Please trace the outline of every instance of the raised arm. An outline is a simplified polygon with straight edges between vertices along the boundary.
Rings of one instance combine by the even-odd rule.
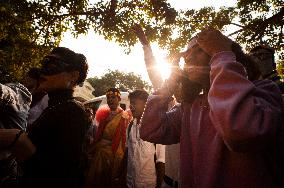
[[[150,81],[151,81],[153,86],[155,90],[162,86],[163,81],[161,76],[156,66],[157,66],[156,61],[151,48],[150,43],[149,43],[145,34],[142,28],[139,24],[137,24],[133,26],[133,30],[143,47],[144,53],[144,59],[146,67],[149,77]]]
[[[210,116],[215,126],[231,149],[243,151],[261,148],[265,147],[270,144],[275,137],[282,123],[282,100],[280,92],[276,85],[270,81],[267,80],[259,81],[253,83],[246,79],[246,73],[242,65],[236,61],[234,54],[231,52],[222,52],[214,57],[211,66],[211,76],[212,84],[209,92],[208,99],[211,111]]]
[[[280,92],[276,85],[270,81],[266,80],[252,82],[247,79],[247,74],[243,65],[236,61],[236,56],[230,49],[230,41],[218,31],[211,31],[201,36],[200,44],[209,54],[213,56],[210,63],[211,69],[210,77],[211,85],[208,96],[208,100],[210,107],[210,117],[216,129],[223,138],[229,149],[236,151],[250,151],[262,149],[272,144],[275,139],[278,132],[283,124],[282,118],[283,114],[283,103]]]

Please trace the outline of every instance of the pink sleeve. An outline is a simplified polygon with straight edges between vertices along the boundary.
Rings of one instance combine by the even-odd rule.
[[[182,114],[180,105],[173,107],[170,111],[166,112],[167,108],[163,105],[160,104],[161,97],[157,95],[154,95],[149,97],[146,105],[144,113],[141,120],[140,137],[144,140],[155,143],[162,144],[175,144],[179,142],[180,134],[181,120]]]
[[[282,123],[283,104],[280,91],[277,86],[273,82],[266,80],[252,82],[247,79],[246,73],[244,67],[236,61],[235,55],[231,52],[222,52],[214,56],[211,61],[211,71],[210,73],[211,85],[208,96],[208,100],[210,107],[210,117],[217,131],[222,137],[229,149],[236,151],[248,151],[261,149],[272,143]]]

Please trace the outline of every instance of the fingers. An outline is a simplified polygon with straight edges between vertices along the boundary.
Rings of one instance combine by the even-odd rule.
[[[141,26],[142,25],[136,24],[133,26],[132,25],[132,29],[134,33],[135,33],[142,45],[147,45],[149,43],[143,30]]]
[[[208,55],[213,56],[213,55],[222,51],[231,51],[231,49],[232,41],[227,37],[223,35],[220,31],[215,29],[211,27],[208,27],[200,32],[197,36],[197,42],[198,44]]]
[[[142,31],[143,33],[142,27],[138,24],[134,24],[131,28],[134,32],[138,32],[138,33]]]
[[[217,31],[213,28],[211,27],[207,27],[205,28],[201,31],[201,32],[197,34],[197,38],[200,40],[202,40],[206,38],[207,36],[208,38],[208,35],[212,32],[214,32],[214,30]]]
[[[135,25],[131,27],[132,31],[138,36],[136,37],[141,37],[139,36],[144,35],[144,33],[141,26],[139,24],[135,24]]]

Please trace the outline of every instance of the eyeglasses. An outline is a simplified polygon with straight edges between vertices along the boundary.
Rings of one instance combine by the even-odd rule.
[[[50,56],[46,56],[41,62],[42,65],[41,69],[41,73],[44,75],[53,75],[68,71],[70,70],[71,66],[59,58],[58,57]]]

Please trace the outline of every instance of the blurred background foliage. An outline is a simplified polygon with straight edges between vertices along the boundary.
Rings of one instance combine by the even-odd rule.
[[[212,26],[226,32],[229,26],[233,26],[237,29],[231,35],[248,50],[260,43],[270,45],[276,49],[279,65],[278,70],[283,75],[284,44],[283,39],[284,11],[283,0],[239,0],[235,7],[222,7],[218,10],[212,7],[205,7],[198,10],[191,9],[181,10],[176,10],[165,0],[141,0],[137,1],[129,0],[100,0],[102,1],[73,0],[0,0],[0,82],[17,81],[32,67],[39,66],[40,59],[49,52],[51,48],[59,45],[63,33],[70,30],[75,37],[81,34],[85,34],[91,30],[109,40],[114,41],[124,48],[126,53],[129,53],[134,45],[138,40],[131,31],[131,27],[136,23],[142,25],[150,42],[157,42],[161,48],[166,49],[171,53],[175,53],[183,48],[189,39],[199,31],[206,26]]]

